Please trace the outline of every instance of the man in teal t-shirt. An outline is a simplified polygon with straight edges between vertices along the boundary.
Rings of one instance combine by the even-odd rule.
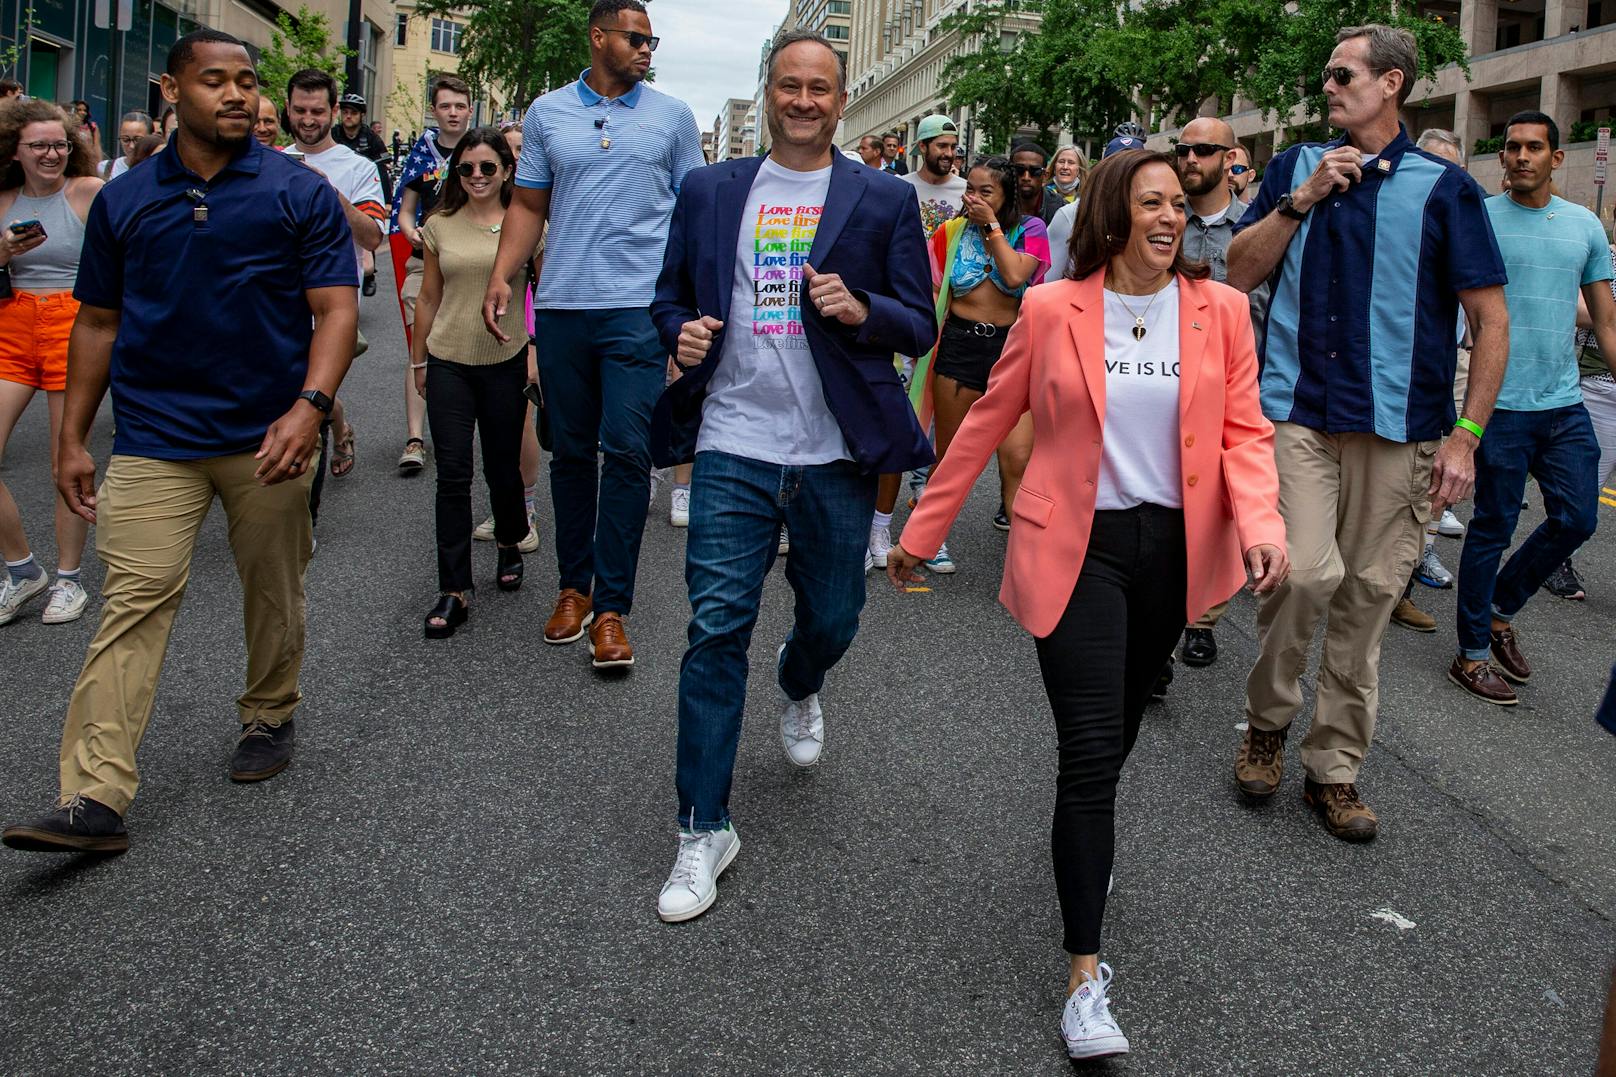
[[[1585,297],[1602,350],[1616,348],[1616,305],[1606,284],[1613,273],[1603,229],[1592,212],[1551,194],[1552,172],[1563,160],[1556,123],[1541,112],[1522,112],[1510,119],[1501,156],[1510,190],[1487,200],[1487,211],[1508,272],[1509,360],[1494,410],[1476,455],[1475,511],[1461,555],[1458,589],[1458,650],[1448,678],[1478,698],[1505,706],[1518,702],[1512,683],[1523,684],[1533,675],[1511,627],[1512,619],[1544,582],[1594,531],[1597,522],[1599,449],[1581,392],[1575,342],[1578,291]],[[1547,517],[1499,570],[1499,562],[1513,535],[1528,474],[1538,479]]]

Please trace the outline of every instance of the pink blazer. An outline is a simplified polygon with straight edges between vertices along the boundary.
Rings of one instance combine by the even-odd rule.
[[[900,537],[904,550],[927,559],[935,555],[988,459],[1026,411],[1033,415],[1034,448],[1013,512],[1000,600],[1032,635],[1045,637],[1057,627],[1074,591],[1088,545],[1095,506],[1104,430],[1106,390],[1102,270],[1080,281],[1061,280],[1030,289],[982,398],[972,407]],[[1243,552],[1263,543],[1285,549],[1285,528],[1278,511],[1278,481],[1273,452],[1273,428],[1260,410],[1254,342],[1247,296],[1223,284],[1180,277],[1180,444],[1188,570],[1186,624],[1236,592],[1246,580]]]

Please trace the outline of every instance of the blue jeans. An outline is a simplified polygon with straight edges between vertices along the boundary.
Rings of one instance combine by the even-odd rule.
[[[1538,412],[1495,410],[1477,452],[1474,509],[1462,550],[1458,579],[1457,626],[1460,655],[1477,662],[1489,658],[1491,617],[1510,622],[1554,570],[1593,534],[1597,523],[1599,447],[1586,409],[1580,404]],[[1528,473],[1538,479],[1547,519],[1533,531],[1499,570],[1499,563],[1514,534]]]
[[[628,614],[632,603],[640,546],[647,514],[651,461],[649,428],[652,412],[665,384],[666,356],[646,309],[536,311],[538,368],[553,444],[550,470],[560,588],[593,595],[594,612]]]
[[[692,614],[680,675],[676,780],[680,826],[695,830],[720,829],[730,820],[728,807],[748,681],[748,651],[766,577],[775,560],[781,525],[789,528],[791,547],[785,575],[795,594],[795,621],[776,666],[777,683],[789,699],[800,700],[820,691],[827,671],[842,657],[854,639],[865,598],[864,561],[878,477],[860,474],[851,461],[794,468],[707,450],[697,454],[692,478],[686,571]]]

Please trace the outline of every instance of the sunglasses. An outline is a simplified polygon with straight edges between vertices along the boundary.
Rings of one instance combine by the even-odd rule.
[[[499,163],[488,161],[479,162],[463,162],[457,165],[456,171],[462,177],[470,177],[476,174],[486,177],[490,177],[496,174],[500,168]]]
[[[1011,165],[1012,172],[1017,176],[1027,176],[1034,177],[1043,175],[1045,170],[1042,166],[1020,165]]]
[[[636,31],[626,31],[617,29],[603,28],[605,32],[622,34],[626,36],[631,47],[637,50],[644,47],[649,46],[650,51],[656,52],[659,42],[659,37],[652,35],[646,35]]]
[[[1198,157],[1208,157],[1218,153],[1228,151],[1231,147],[1213,143],[1178,143],[1175,148],[1176,155],[1181,159],[1193,152]]]
[[[1237,176],[1245,174],[1247,172],[1251,171],[1251,167],[1243,164],[1230,165],[1228,170],[1231,175]]]
[[[1342,66],[1326,66],[1322,72],[1322,82],[1326,85],[1333,80],[1340,86],[1344,87],[1350,84],[1355,77],[1355,73],[1352,69]]]

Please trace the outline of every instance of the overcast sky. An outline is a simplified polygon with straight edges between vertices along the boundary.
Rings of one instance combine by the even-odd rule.
[[[655,88],[686,101],[703,131],[710,129],[724,101],[732,97],[754,97],[761,48],[787,13],[788,0],[655,0],[647,6],[654,33],[661,39],[653,61],[656,73]]]

